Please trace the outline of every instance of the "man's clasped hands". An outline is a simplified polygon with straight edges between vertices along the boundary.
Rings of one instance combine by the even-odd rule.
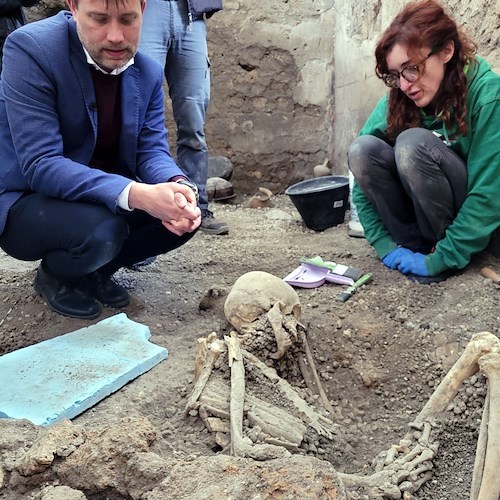
[[[201,212],[197,204],[196,196],[193,190],[188,186],[174,182],[168,182],[156,184],[149,184],[133,182],[129,194],[129,207],[132,209],[140,209],[161,220],[163,225],[170,231],[176,235],[180,236],[188,232],[192,232],[198,228],[201,222]]]

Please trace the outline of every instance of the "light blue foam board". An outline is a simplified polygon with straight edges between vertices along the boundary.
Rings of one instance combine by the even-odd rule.
[[[7,354],[0,357],[0,418],[27,419],[38,425],[48,425],[63,419],[72,419],[167,358],[169,351],[147,341],[151,335],[149,328],[128,318],[125,313],[120,313],[95,324]]]

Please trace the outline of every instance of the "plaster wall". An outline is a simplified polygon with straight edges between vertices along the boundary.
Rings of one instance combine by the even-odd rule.
[[[374,75],[374,49],[378,38],[397,13],[409,1],[401,0],[384,1],[378,0],[362,0],[356,4],[343,0],[336,0],[336,26],[334,108],[333,164],[339,173],[347,170],[346,154],[349,144],[353,140],[379,98],[386,92],[386,88]],[[467,2],[456,0],[442,2],[478,45],[478,53],[487,59],[498,73],[500,69],[500,0],[471,0]]]

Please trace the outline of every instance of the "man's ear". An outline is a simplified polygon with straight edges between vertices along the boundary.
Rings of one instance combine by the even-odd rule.
[[[444,63],[446,63],[450,61],[454,54],[455,47],[454,46],[454,42],[450,40],[440,52],[441,57]]]

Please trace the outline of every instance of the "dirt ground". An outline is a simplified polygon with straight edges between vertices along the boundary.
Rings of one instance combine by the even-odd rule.
[[[365,240],[348,238],[346,224],[317,233],[306,228],[288,196],[273,196],[275,208],[246,209],[246,197],[239,196],[229,202],[213,204],[215,215],[230,224],[230,235],[211,236],[200,233],[182,248],[137,271],[120,271],[116,278],[130,290],[133,300],[124,310],[130,319],[147,325],[151,330],[153,342],[169,349],[168,359],[75,419],[74,423],[90,428],[102,425],[110,426],[124,417],[146,417],[168,445],[166,453],[185,461],[218,455],[221,449],[198,418],[185,415],[184,407],[193,385],[194,360],[198,338],[216,332],[220,336],[231,331],[222,311],[223,297],[209,310],[199,310],[200,298],[209,287],[228,289],[238,277],[249,271],[261,270],[282,278],[299,265],[299,257],[319,255],[325,259],[373,272],[373,281],[344,303],[335,300],[343,286],[328,283],[316,289],[296,289],[302,305],[302,321],[328,397],[337,413],[338,442],[319,448],[310,446],[304,453],[330,462],[337,471],[366,474],[377,454],[402,438],[411,422],[474,333],[487,331],[500,336],[499,290],[479,274],[479,268],[487,264],[500,272],[500,261],[487,254],[479,255],[466,270],[437,285],[419,285],[382,266]],[[460,392],[446,420],[432,478],[414,496],[421,500],[468,500],[478,430],[485,391],[485,379],[479,375],[472,378]],[[0,259],[0,355],[89,325],[87,321],[65,318],[50,311],[31,288],[36,263],[19,263],[3,255]],[[33,483],[21,492],[9,486],[8,468],[4,467],[4,487],[0,484],[0,499],[17,500],[32,498],[42,485]],[[94,498],[131,498],[108,492]],[[237,498],[261,498],[248,491]],[[107,309],[99,319],[113,315],[117,311]],[[185,479],[194,483],[199,480],[194,476]],[[0,442],[4,425],[0,419]]]

